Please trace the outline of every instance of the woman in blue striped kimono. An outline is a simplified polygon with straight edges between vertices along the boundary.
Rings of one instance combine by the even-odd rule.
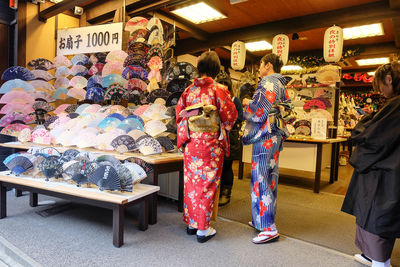
[[[257,236],[253,238],[253,243],[265,243],[278,238],[279,236],[275,222],[278,175],[278,160],[279,154],[282,149],[283,142],[288,136],[285,125],[279,124],[276,119],[279,114],[279,110],[276,105],[289,101],[289,97],[284,85],[286,84],[285,78],[279,73],[283,64],[280,58],[274,54],[268,54],[261,59],[259,71],[261,79],[251,102],[244,102],[245,106],[244,119],[247,120],[242,141],[245,145],[253,144],[253,151],[251,169],[251,193],[252,221],[248,224],[261,232]]]

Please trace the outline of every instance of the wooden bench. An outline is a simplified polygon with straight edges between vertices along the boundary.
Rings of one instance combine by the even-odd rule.
[[[35,207],[38,205],[38,193],[69,200],[71,201],[113,210],[113,245],[119,247],[123,245],[124,216],[124,212],[126,208],[136,204],[140,204],[139,219],[139,229],[143,231],[148,228],[149,208],[149,200],[156,195],[160,188],[152,185],[138,184],[133,187],[133,192],[113,192],[101,191],[96,188],[77,187],[77,186],[64,181],[60,182],[56,181],[45,181],[45,179],[28,177],[24,176],[18,177],[11,175],[7,175],[9,171],[0,172],[0,219],[5,218],[7,214],[6,209],[7,198],[6,197],[6,187],[11,187],[30,192],[30,206]]]

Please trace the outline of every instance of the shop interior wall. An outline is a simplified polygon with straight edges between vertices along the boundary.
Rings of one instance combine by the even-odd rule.
[[[52,61],[56,54],[56,17],[49,18],[46,22],[42,22],[38,20],[38,9],[37,5],[28,2],[27,7],[27,15],[26,20],[27,20],[26,43],[26,62],[30,61],[37,58],[44,58],[48,59]],[[79,19],[63,14],[59,14],[57,17],[57,29],[72,28],[79,27]]]

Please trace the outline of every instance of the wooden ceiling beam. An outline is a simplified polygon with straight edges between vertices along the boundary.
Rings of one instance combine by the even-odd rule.
[[[89,0],[65,0],[57,4],[50,6],[43,10],[40,10],[40,6],[39,9],[40,11],[38,16],[40,21],[46,21],[47,19],[52,17],[58,14],[68,11],[76,6],[78,6],[88,1]]]
[[[390,8],[388,1],[380,1],[367,4],[346,8],[298,17],[277,21],[237,29],[211,34],[208,41],[200,41],[193,38],[184,39],[177,42],[176,51],[176,55],[180,55],[199,51],[203,51],[210,48],[221,47],[227,45],[231,45],[235,40],[250,41],[264,39],[271,39],[276,35],[280,33],[289,33],[305,31],[323,27],[328,27],[334,25],[344,25],[348,26],[356,24],[364,24],[378,21],[382,19],[396,17],[400,15],[400,11],[395,10]]]
[[[163,21],[175,26],[180,29],[186,32],[190,35],[199,40],[204,40],[202,41],[208,40],[209,36],[210,35],[206,32],[198,28],[193,26],[176,16],[167,13],[163,11],[159,10],[160,11],[153,12],[152,15],[154,15]]]
[[[400,0],[389,0],[389,2],[390,8],[395,9],[400,9]]]
[[[114,16],[115,11],[119,8],[123,6],[123,1],[121,0],[110,0],[106,1],[97,1],[85,7],[86,17],[86,19],[89,23],[94,24],[98,23],[103,21],[112,19]],[[140,0],[126,0],[126,6],[129,6],[136,3],[140,2]]]
[[[400,48],[400,17],[396,17],[398,18],[392,18],[393,30],[395,32],[393,32],[395,40],[395,44],[397,48]]]

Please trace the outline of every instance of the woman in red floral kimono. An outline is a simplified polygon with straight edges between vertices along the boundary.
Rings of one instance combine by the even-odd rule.
[[[215,235],[216,231],[209,225],[212,213],[215,197],[220,180],[224,155],[229,155],[229,133],[237,117],[237,112],[234,104],[226,87],[215,82],[214,79],[220,70],[220,62],[217,54],[213,51],[203,53],[200,57],[197,66],[200,78],[196,78],[192,84],[184,91],[179,100],[176,108],[178,144],[178,148],[184,147],[184,211],[183,215],[184,221],[188,226],[186,231],[190,235],[197,234],[197,240],[201,243],[205,242]]]

